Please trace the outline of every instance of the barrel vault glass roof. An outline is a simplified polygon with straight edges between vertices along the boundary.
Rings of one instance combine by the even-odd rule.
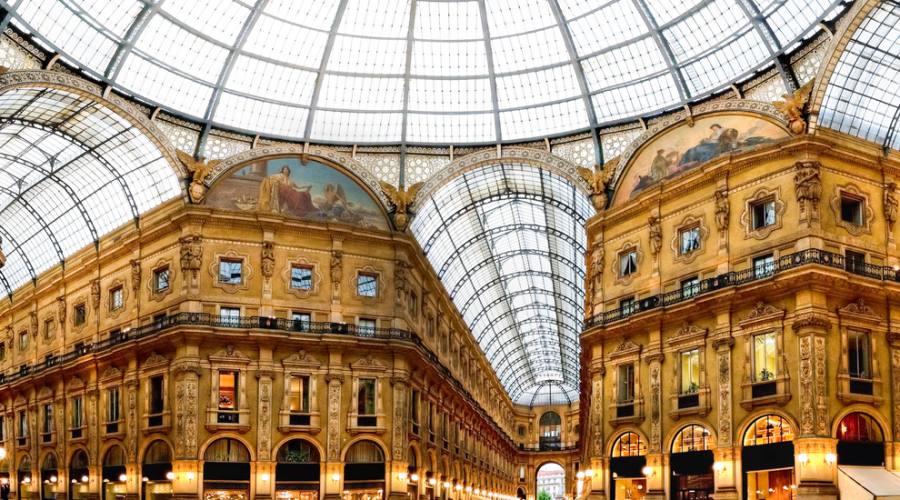
[[[7,261],[0,273],[0,296],[6,296],[44,271],[65,261],[68,256],[122,225],[135,220],[145,211],[182,193],[177,175],[151,140],[120,116],[95,102],[64,91],[44,88],[18,88],[0,94],[0,236]]]
[[[411,229],[513,401],[528,405],[571,402],[578,399],[579,375],[579,334],[583,317],[584,281],[585,220],[595,213],[587,198],[565,179],[553,173],[529,165],[501,163],[474,170],[453,179],[428,198],[420,201]]]
[[[521,141],[569,133],[670,109],[720,90],[774,64],[814,30],[819,22],[843,10],[839,0],[377,0],[0,0],[14,14],[13,23],[94,77],[174,113],[210,125],[277,138],[343,143],[461,144]]]

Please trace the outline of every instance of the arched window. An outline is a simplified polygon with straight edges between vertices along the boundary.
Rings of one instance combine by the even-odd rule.
[[[794,436],[792,428],[789,422],[785,419],[777,415],[770,414],[761,417],[755,420],[748,428],[745,434],[743,442],[743,446],[752,446],[792,441]]]
[[[294,439],[286,443],[280,447],[277,456],[277,463],[304,464],[318,464],[320,460],[318,449],[308,441],[301,439]]]
[[[208,446],[204,453],[203,477],[204,481],[204,498],[246,498],[249,492],[250,472],[250,452],[242,442],[231,438],[223,438],[215,441]]]
[[[384,463],[384,454],[380,446],[371,441],[364,440],[353,444],[347,452],[345,459],[345,463],[351,464],[380,463]]]
[[[632,457],[643,456],[647,454],[647,445],[636,432],[624,432],[615,442],[612,449],[612,457]]]
[[[708,450],[712,448],[711,438],[709,430],[700,425],[692,424],[681,429],[678,433],[673,441],[671,453],[681,453]]]
[[[89,459],[87,453],[82,449],[78,449],[73,454],[69,462],[69,469],[68,478],[70,482],[69,491],[70,493],[69,498],[72,500],[80,500],[89,496],[88,487],[89,489]]]
[[[41,470],[44,471],[56,471],[58,467],[57,459],[55,454],[51,452],[46,455],[42,463]]]
[[[151,464],[171,463],[171,455],[169,446],[165,441],[159,440],[154,440],[148,447],[145,453],[143,461],[144,465]]]
[[[87,470],[89,467],[89,460],[87,455],[85,451],[81,449],[77,449],[73,454],[70,461],[70,469],[82,469]]]
[[[548,450],[559,449],[561,445],[561,417],[556,413],[551,411],[544,413],[539,419],[540,445],[540,450]]]
[[[208,446],[204,454],[204,460],[208,462],[229,463],[233,463],[250,462],[250,456],[249,452],[244,444],[234,439],[227,438],[217,440]]]
[[[864,413],[858,412],[854,412],[847,415],[841,420],[837,430],[837,439],[841,441],[866,442],[881,442],[884,440],[882,431],[880,425],[870,416]]]
[[[408,463],[411,470],[415,471],[418,465],[418,461],[416,451],[414,447],[410,446],[408,449],[407,458]]]
[[[344,469],[344,490],[350,492],[353,497],[360,496],[369,496],[380,497],[384,493],[385,481],[385,454],[379,445],[372,441],[364,440],[354,443],[346,453]]]
[[[141,469],[143,498],[147,500],[153,500],[169,498],[173,491],[170,475],[172,470],[170,445],[162,440],[153,440],[145,450]]]
[[[103,483],[101,499],[104,500],[116,498],[120,493],[124,493],[125,483],[122,479],[126,472],[125,463],[126,461],[124,449],[120,446],[114,445],[107,450],[104,455],[102,465],[102,475]]]
[[[276,456],[277,461],[275,473],[276,487],[276,498],[315,498],[315,496],[310,497],[311,492],[318,492],[320,475],[320,455],[317,447],[307,440],[301,439],[293,439],[283,444],[279,449]]]

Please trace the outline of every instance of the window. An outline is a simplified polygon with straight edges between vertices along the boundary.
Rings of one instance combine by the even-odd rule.
[[[377,275],[365,273],[359,273],[357,277],[357,295],[363,297],[376,297],[378,289],[378,279]]]
[[[238,371],[219,371],[218,378],[219,387],[218,404],[218,410],[235,411],[238,409],[238,392],[237,392],[239,377]]]
[[[219,318],[221,323],[226,326],[237,326],[240,322],[240,308],[226,307],[220,307],[220,311]]]
[[[376,379],[372,378],[361,378],[359,381],[359,388],[357,396],[357,411],[359,415],[375,415],[376,411],[375,405],[376,399]]]
[[[225,284],[233,284],[238,285],[242,284],[242,260],[234,259],[221,259],[219,263],[218,282]]]
[[[124,291],[122,286],[117,286],[109,291],[109,307],[110,311],[118,311],[123,307],[124,303]]]
[[[620,277],[625,277],[637,272],[637,254],[636,250],[630,250],[619,255],[619,273]]]
[[[312,282],[313,270],[311,266],[295,265],[291,265],[290,286],[292,289],[303,290],[312,290]]]
[[[19,335],[19,350],[23,351],[27,349],[29,344],[29,338],[27,330],[22,330]]]
[[[81,429],[83,426],[83,400],[82,396],[75,396],[72,400],[71,427],[74,429]]]
[[[18,413],[17,424],[18,422],[17,435],[18,438],[23,439],[28,437],[28,429],[27,412],[24,410],[19,410]]]
[[[306,313],[292,312],[293,329],[300,331],[309,331],[311,326],[311,313]]]
[[[769,333],[759,334],[754,336],[752,341],[753,353],[753,366],[754,382],[764,382],[773,380],[777,374],[776,359],[777,354],[776,335],[773,331]]]
[[[164,378],[161,374],[150,378],[149,383],[149,413],[152,415],[157,415],[163,413],[164,409]]]
[[[309,413],[309,392],[310,376],[292,376],[290,380],[290,405],[289,410],[293,413]]]
[[[376,326],[377,324],[375,319],[363,318],[358,319],[358,333],[362,336],[374,336],[376,331]]]
[[[681,292],[682,298],[689,298],[694,296],[698,294],[700,290],[700,281],[698,277],[694,277],[683,280],[681,283]]]
[[[694,394],[700,391],[700,353],[699,349],[692,349],[692,350],[681,352],[680,357],[681,383],[680,385],[682,394]]]
[[[845,250],[845,264],[846,270],[856,273],[865,271],[865,254],[863,253],[850,250]]]
[[[410,393],[410,418],[411,422],[417,426],[419,422],[419,404],[420,396],[418,390],[413,389]]]
[[[83,326],[86,322],[87,311],[85,303],[81,303],[74,306],[74,317],[73,321],[75,326]]]
[[[763,200],[755,202],[751,204],[752,220],[752,230],[758,230],[776,223],[776,215],[775,202],[774,198],[768,198]]]
[[[0,342],[0,361],[5,361],[6,357],[6,343],[4,342]]]
[[[5,431],[5,421],[4,417],[0,414],[0,441],[5,441],[6,434]]]
[[[43,334],[44,340],[50,340],[54,337],[55,331],[55,320],[51,319],[46,319],[44,322]]]
[[[618,366],[618,402],[631,402],[634,398],[634,365],[630,363]]]
[[[118,388],[109,388],[107,394],[107,422],[113,423],[120,420],[120,396]]]
[[[753,269],[754,277],[757,278],[765,277],[774,274],[775,266],[774,256],[770,254],[762,256],[753,259]]]
[[[636,310],[635,306],[635,302],[634,298],[626,298],[620,300],[619,307],[623,316],[632,314]]]
[[[44,404],[42,408],[42,422],[41,433],[43,434],[42,438],[45,442],[49,441],[53,431],[53,408],[52,404]]]
[[[160,293],[168,291],[170,286],[170,271],[168,266],[164,266],[153,271],[153,279],[152,284],[154,293]]]
[[[870,338],[869,333],[864,331],[850,330],[848,333],[848,348],[847,352],[848,360],[848,370],[850,378],[861,379],[871,379],[870,362]]]
[[[693,226],[695,227],[686,228],[679,231],[679,252],[682,256],[688,254],[700,248],[700,230],[699,226]]]
[[[859,226],[863,226],[863,214],[864,208],[862,199],[842,193],[840,203],[840,210],[841,220],[848,223]]]

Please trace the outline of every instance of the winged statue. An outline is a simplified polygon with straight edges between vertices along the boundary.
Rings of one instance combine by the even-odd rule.
[[[797,134],[802,134],[806,129],[807,123],[803,114],[803,110],[809,99],[814,82],[814,80],[811,80],[791,94],[783,94],[783,100],[772,102],[772,105],[788,118],[788,125],[792,133]]]
[[[189,188],[189,196],[194,204],[202,202],[205,196],[207,189],[206,185],[204,184],[206,179],[215,166],[222,162],[219,160],[214,160],[206,161],[203,159],[196,159],[190,154],[181,150],[176,150],[176,154],[178,158],[184,166],[192,175],[191,182]]]
[[[591,188],[591,199],[595,208],[598,212],[604,210],[608,201],[606,192],[609,185],[611,183],[613,174],[619,161],[618,157],[607,162],[602,166],[596,164],[594,169],[579,167],[578,172],[579,174]]]
[[[2,250],[2,248],[0,248],[0,268],[4,267],[6,262],[6,257]],[[2,238],[0,238],[0,246],[2,246]]]
[[[421,182],[414,184],[405,189],[397,188],[386,182],[380,180],[380,186],[389,199],[394,208],[393,218],[395,227],[400,231],[404,231],[408,225],[411,213],[410,209],[413,204],[418,193],[424,184]]]

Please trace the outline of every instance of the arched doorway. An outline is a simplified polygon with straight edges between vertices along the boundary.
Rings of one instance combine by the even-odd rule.
[[[409,498],[416,500],[418,497],[418,487],[419,483],[418,466],[418,462],[416,450],[414,447],[410,446],[407,451],[408,473],[408,479],[407,491]]]
[[[540,417],[539,424],[539,445],[541,451],[554,450],[559,450],[561,447],[561,434],[562,424],[561,417],[555,412],[550,411],[545,413]]]
[[[17,498],[30,498],[32,489],[32,479],[31,475],[32,471],[32,466],[30,458],[28,454],[24,454],[20,460],[17,469]]]
[[[433,499],[435,495],[435,486],[437,482],[437,475],[434,469],[434,463],[432,459],[432,451],[426,451],[423,455],[424,460],[425,480],[425,493],[426,499]]]
[[[171,459],[171,451],[169,446],[164,440],[155,440],[146,449],[142,462],[142,498],[148,500],[167,499],[174,493],[172,483],[174,477]]]
[[[517,498],[521,500],[525,500],[526,498],[526,493],[524,488],[518,486],[516,494]]]
[[[647,485],[643,470],[646,465],[647,444],[636,432],[625,432],[615,440],[612,450],[610,464],[610,500],[614,500],[617,498],[639,500],[645,498]]]
[[[41,481],[41,500],[56,500],[56,495],[59,483],[58,470],[58,461],[55,453],[51,452],[44,457],[41,463],[40,477]]]
[[[69,461],[68,478],[70,482],[68,491],[70,500],[81,500],[89,498],[89,462],[87,454],[83,449],[78,449],[73,454]]]
[[[250,496],[250,453],[246,446],[238,440],[230,438],[223,438],[215,441],[208,446],[204,453],[203,478],[203,492],[205,500],[217,500],[223,498],[231,500],[247,500]]]
[[[101,490],[102,496],[102,500],[115,500],[124,499],[126,492],[126,462],[124,449],[120,446],[114,445],[107,450],[103,458],[102,467],[102,486]]]
[[[566,494],[565,485],[565,471],[563,467],[554,462],[549,462],[540,466],[536,474],[536,500],[563,500]]]
[[[744,490],[744,498],[751,500],[779,500],[792,499],[797,490],[794,480],[794,462],[793,429],[787,420],[777,415],[771,414],[757,418],[747,429],[743,437],[742,460],[742,467]]]
[[[320,488],[320,455],[317,448],[311,442],[301,439],[293,439],[283,444],[279,449],[276,458],[275,480],[276,498],[290,500],[317,500]]]
[[[846,465],[883,466],[885,462],[884,435],[880,425],[871,416],[861,412],[852,412],[842,418],[837,429],[837,464]]]
[[[712,441],[709,430],[700,425],[691,424],[682,428],[676,435],[672,445],[670,457],[671,479],[670,483],[671,499],[676,500],[705,500],[710,498],[714,490],[714,485]]]
[[[353,444],[346,453],[344,461],[344,500],[379,500],[385,497],[385,461],[384,452],[378,444],[372,441],[362,440]]]

